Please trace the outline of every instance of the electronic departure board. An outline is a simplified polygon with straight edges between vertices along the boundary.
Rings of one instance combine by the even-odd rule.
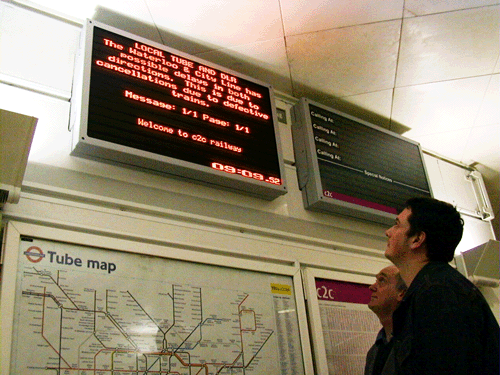
[[[73,132],[72,155],[178,176],[216,187],[220,187],[270,200],[286,193],[284,174],[272,87],[266,84],[172,49],[96,22],[87,19],[83,43],[84,47],[77,65],[73,90],[71,124]]]
[[[432,196],[431,191],[419,144],[394,133],[318,103],[303,98],[293,108],[294,121],[292,130],[297,170],[300,188],[302,192],[305,208],[312,210],[337,213],[385,224],[392,223],[399,210],[403,209],[405,201],[413,196]]]

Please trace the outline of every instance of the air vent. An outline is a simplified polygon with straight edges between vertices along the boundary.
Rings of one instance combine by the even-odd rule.
[[[0,204],[3,204],[7,202],[9,195],[9,191],[2,189],[0,189]]]
[[[38,120],[36,118],[0,109],[0,176],[0,204],[9,203],[16,203],[19,201],[21,185],[23,180],[27,164],[28,157],[36,125]]]
[[[476,285],[480,286],[499,287],[499,252],[500,242],[496,240],[489,240],[488,242],[464,252],[455,257],[456,264],[459,271]]]
[[[2,205],[6,203],[10,203],[15,204],[19,202],[20,197],[21,187],[19,186],[14,186],[1,183],[0,184],[0,205]]]

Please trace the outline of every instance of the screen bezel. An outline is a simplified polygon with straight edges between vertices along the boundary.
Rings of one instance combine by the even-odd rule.
[[[309,210],[330,213],[335,213],[386,225],[393,224],[397,214],[343,200],[326,197],[323,192],[324,188],[322,183],[316,148],[310,111],[310,105],[314,106],[372,129],[408,143],[416,147],[431,197],[432,191],[421,147],[419,143],[350,115],[335,109],[302,97],[293,109],[294,121],[292,125],[292,130],[299,187],[302,191],[304,207]]]
[[[125,167],[129,167],[178,178],[210,186],[218,189],[220,188],[268,200],[272,200],[287,193],[284,163],[274,96],[274,92],[272,86],[263,82],[163,45],[100,23],[92,20],[87,20],[82,35],[81,47],[75,69],[71,110],[70,128],[73,132],[72,139],[71,155],[113,164]],[[276,160],[272,160],[278,165],[281,183],[277,185],[236,174],[229,173],[177,158],[163,155],[107,141],[89,136],[88,131],[90,88],[94,34],[94,27],[102,29],[167,52],[245,80],[261,86],[263,90],[268,90],[270,103],[271,114],[269,122],[273,128],[276,145]],[[260,173],[259,169],[253,172]]]

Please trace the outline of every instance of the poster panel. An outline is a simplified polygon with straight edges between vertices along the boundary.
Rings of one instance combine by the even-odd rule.
[[[21,236],[18,248],[7,263],[16,258],[16,264],[10,360],[10,373],[28,375],[55,373],[63,375],[106,375],[112,373],[135,375],[148,373],[161,374],[306,374],[299,325],[295,279],[292,274],[268,273],[243,268],[235,268],[107,249],[34,237]],[[13,281],[4,279],[3,284]]]
[[[309,313],[314,354],[317,371],[322,374],[340,375],[363,374],[366,360],[366,354],[374,342],[381,325],[375,314],[367,307],[371,293],[369,289],[369,284],[373,283],[374,279],[364,276],[307,268],[304,272],[307,287],[306,291],[307,305]]]

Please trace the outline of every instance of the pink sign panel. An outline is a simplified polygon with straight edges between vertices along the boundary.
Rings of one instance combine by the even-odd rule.
[[[362,304],[366,304],[370,301],[371,293],[368,285],[357,283],[342,281],[322,279],[316,279],[317,296],[319,300],[353,303]]]

